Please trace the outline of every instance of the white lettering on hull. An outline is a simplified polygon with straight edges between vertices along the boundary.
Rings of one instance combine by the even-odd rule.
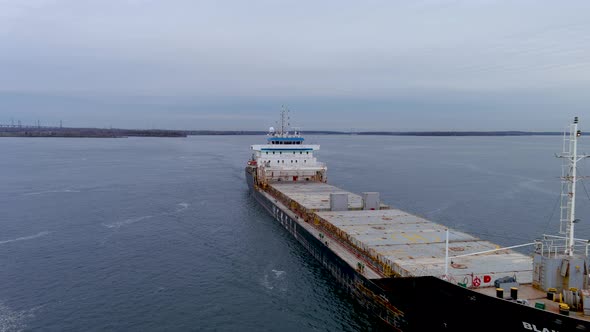
[[[542,328],[542,329],[536,327],[536,325],[528,323],[523,321],[523,327],[527,330],[537,332],[559,332],[559,331],[546,328]]]

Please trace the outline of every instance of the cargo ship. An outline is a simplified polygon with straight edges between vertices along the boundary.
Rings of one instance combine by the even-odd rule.
[[[265,144],[251,145],[252,155],[245,168],[247,183],[252,196],[348,291],[386,330],[399,331],[532,331],[547,332],[590,331],[590,299],[588,257],[590,242],[574,237],[574,228],[578,220],[575,215],[576,163],[587,156],[577,154],[577,141],[581,135],[577,116],[564,134],[564,148],[560,156],[564,161],[562,178],[561,227],[557,235],[542,235],[534,242],[502,248],[496,244],[439,224],[381,202],[379,192],[353,193],[327,183],[327,164],[318,161],[314,154],[321,146],[306,143],[301,132],[288,128],[288,110],[282,109],[279,126],[269,128]],[[525,246],[532,248],[528,256],[513,249]]]

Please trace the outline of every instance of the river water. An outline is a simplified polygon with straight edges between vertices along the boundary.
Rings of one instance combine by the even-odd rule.
[[[0,331],[373,331],[377,326],[312,257],[252,199],[245,184],[244,166],[251,153],[249,145],[264,143],[264,136],[190,136],[186,138],[71,139],[52,138],[4,138],[0,140],[0,282]],[[561,151],[562,141],[560,136],[492,137],[423,137],[319,135],[307,137],[307,142],[322,145],[317,157],[328,164],[328,182],[353,192],[379,191],[383,202],[505,246],[530,242],[544,233],[558,231],[561,162],[553,155]],[[580,182],[578,193],[578,224],[576,237],[590,237],[589,198],[584,182]],[[578,169],[582,175],[590,174],[584,161]],[[581,151],[590,145],[582,142]],[[526,253],[530,248],[518,249]]]

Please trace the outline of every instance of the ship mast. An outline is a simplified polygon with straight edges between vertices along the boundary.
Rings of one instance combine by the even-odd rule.
[[[288,133],[287,131],[290,124],[289,123],[289,111],[283,104],[281,114],[280,135],[284,137],[287,137]]]
[[[575,217],[575,203],[577,175],[577,162],[589,156],[585,155],[577,155],[577,139],[581,136],[581,132],[578,128],[578,117],[575,117],[573,122],[570,126],[570,130],[569,135],[564,135],[563,153],[556,156],[564,159],[564,163],[561,177],[562,181],[560,231],[563,235],[565,232],[566,242],[564,255],[574,256],[574,227],[578,220]]]

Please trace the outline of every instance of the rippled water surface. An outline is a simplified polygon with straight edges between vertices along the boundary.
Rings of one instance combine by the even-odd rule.
[[[69,139],[0,138],[0,282],[0,331],[171,331],[361,331],[377,329],[376,324],[340,288],[327,272],[248,195],[243,168],[250,155],[249,145],[264,142],[264,136],[195,136],[186,138]],[[308,142],[321,144],[319,159],[328,163],[328,182],[354,192],[379,191],[383,202],[506,246],[529,242],[544,232],[557,231],[560,161],[553,155],[561,149],[560,136],[519,137],[397,137],[375,136],[310,136]],[[580,185],[578,237],[590,237],[587,186]],[[579,172],[589,175],[590,166],[582,164]]]

